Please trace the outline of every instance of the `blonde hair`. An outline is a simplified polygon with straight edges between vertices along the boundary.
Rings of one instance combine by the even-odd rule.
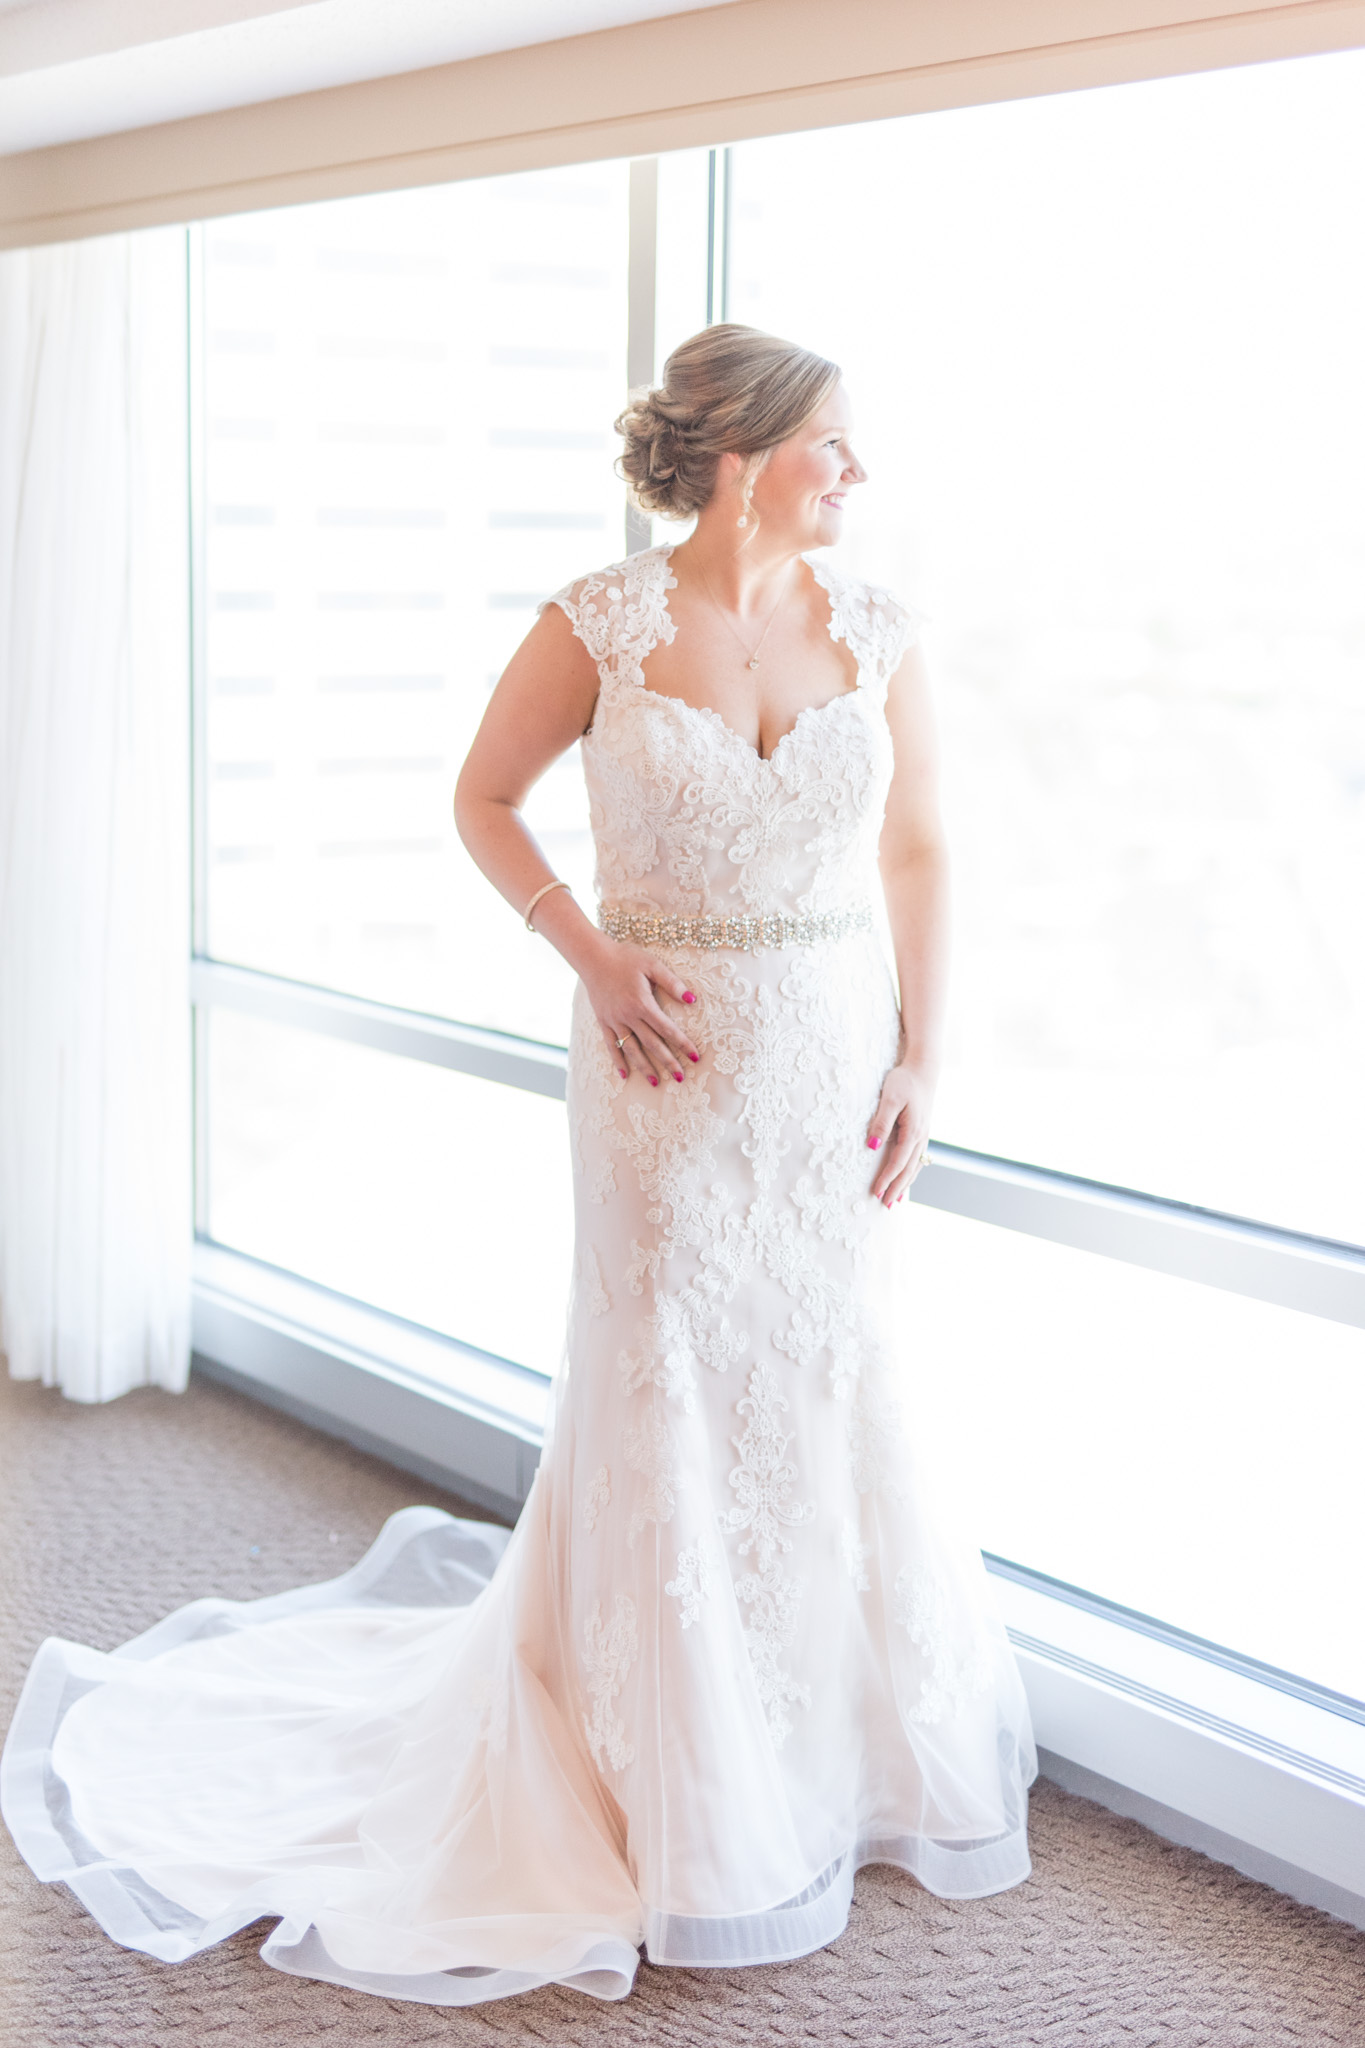
[[[699,511],[712,496],[720,455],[733,452],[748,459],[742,486],[746,515],[752,485],[772,449],[798,430],[827,398],[841,378],[839,366],[792,343],[735,322],[705,328],[678,346],[666,361],[661,385],[637,392],[614,424],[625,445],[616,467],[636,504],[644,511],[680,521]]]

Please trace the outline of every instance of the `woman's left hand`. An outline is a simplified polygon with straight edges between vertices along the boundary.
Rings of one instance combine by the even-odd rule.
[[[915,1067],[898,1063],[885,1078],[878,1106],[866,1132],[868,1147],[882,1154],[869,1192],[888,1209],[902,1198],[926,1160],[933,1087]]]

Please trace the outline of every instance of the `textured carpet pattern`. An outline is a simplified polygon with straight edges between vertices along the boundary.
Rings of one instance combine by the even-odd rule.
[[[608,2007],[553,1990],[461,2013],[387,2001],[282,1976],[259,1962],[263,1926],[173,1970],[114,1947],[63,1889],[40,1886],[0,1840],[0,2040],[25,2048],[301,2048],[414,2048],[436,2042],[503,2048],[767,2048],[767,2044],[852,2043],[877,2048],[1365,2048],[1365,1936],[1044,1782],[1033,1801],[1034,1880],[999,1899],[948,1905],[885,1868],[862,1872],[849,1931],[830,1948],[795,1964],[731,1972],[642,1969],[632,1998]],[[360,1556],[389,1512],[421,1497],[458,1512],[459,1502],[211,1383],[196,1382],[184,1398],[141,1391],[105,1408],[80,1409],[51,1392],[0,1380],[0,1452],[5,1503],[0,1598],[6,1719],[31,1652],[51,1632],[109,1649],[189,1598],[209,1593],[248,1599],[335,1573]]]

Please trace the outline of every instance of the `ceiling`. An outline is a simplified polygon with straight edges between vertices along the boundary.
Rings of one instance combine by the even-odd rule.
[[[734,4],[734,0],[67,0],[0,0],[0,155],[18,152],[444,63],[716,5]]]

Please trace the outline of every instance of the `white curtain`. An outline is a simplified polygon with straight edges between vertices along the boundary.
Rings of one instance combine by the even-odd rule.
[[[192,1220],[188,979],[189,903],[185,230],[158,230],[0,256],[0,1347],[15,1378],[40,1379],[80,1401],[104,1401],[142,1383],[180,1389],[187,1378]]]

